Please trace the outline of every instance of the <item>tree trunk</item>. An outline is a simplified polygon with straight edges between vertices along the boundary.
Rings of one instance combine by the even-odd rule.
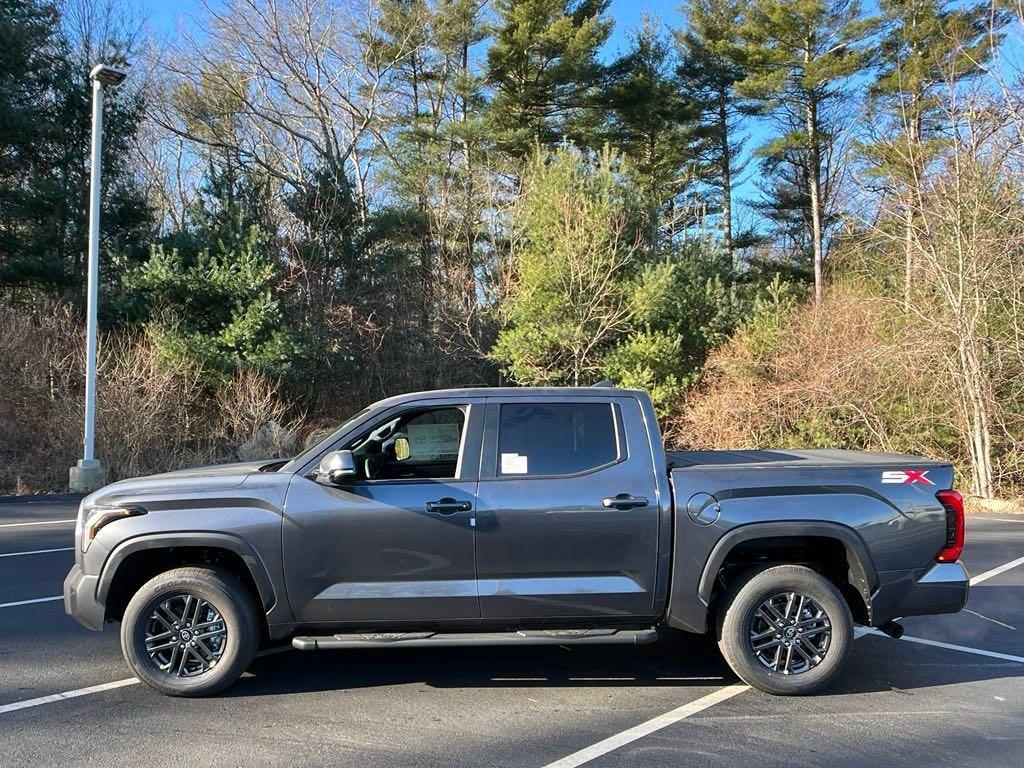
[[[993,480],[989,418],[985,388],[985,377],[979,358],[977,349],[970,339],[966,339],[960,344],[959,351],[962,385],[962,399],[964,403],[971,457],[974,492],[979,498],[993,498]]]
[[[914,222],[912,193],[908,193],[908,199],[905,205],[905,234],[904,243],[905,255],[904,284],[903,305],[905,313],[909,312],[911,304],[911,293],[913,278],[913,254]]]
[[[721,174],[722,186],[722,215],[723,245],[727,254],[732,258],[733,252],[733,243],[731,213],[731,159],[728,129],[728,114],[727,95],[724,89],[719,94],[720,149],[722,160]]]
[[[811,211],[813,260],[816,302],[820,302],[823,296],[823,235],[820,181],[820,151],[817,128],[817,99],[811,94],[806,109],[806,128],[808,144],[808,175]]]
[[[463,154],[464,192],[463,226],[465,235],[465,267],[471,271],[474,259],[476,235],[473,201],[475,195],[472,158],[467,134],[464,130],[461,137]],[[469,74],[469,63],[468,54],[469,44],[466,40],[462,45],[461,52],[461,73],[464,79],[468,80]],[[461,96],[461,112],[460,121],[464,128],[468,121],[468,96],[464,91]]]
[[[907,199],[905,206],[905,230],[904,301],[904,310],[909,312],[915,267],[914,248],[914,206],[919,198],[921,172],[921,138],[922,134],[921,113],[921,95],[913,92],[909,110],[910,116],[907,127],[907,136],[909,164]]]

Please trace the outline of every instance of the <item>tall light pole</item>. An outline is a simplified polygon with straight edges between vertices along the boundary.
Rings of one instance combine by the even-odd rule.
[[[104,87],[119,85],[128,76],[125,71],[103,64],[99,64],[90,71],[93,95],[91,150],[89,233],[87,293],[87,332],[85,410],[83,457],[69,471],[69,484],[72,491],[88,492],[102,485],[104,473],[101,463],[95,458],[94,451],[96,401],[96,373],[98,306],[100,210],[101,188],[102,130]]]

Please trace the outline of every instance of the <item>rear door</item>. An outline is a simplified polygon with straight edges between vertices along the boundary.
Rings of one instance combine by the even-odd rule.
[[[522,397],[488,399],[480,481],[477,493],[477,568],[481,615],[485,619],[624,617],[653,615],[658,562],[659,504],[654,460],[639,403],[633,397]]]

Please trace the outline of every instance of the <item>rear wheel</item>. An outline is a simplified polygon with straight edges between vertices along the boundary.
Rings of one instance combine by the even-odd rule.
[[[797,695],[815,693],[829,684],[842,669],[852,644],[853,620],[847,603],[836,587],[816,571],[803,566],[783,565],[768,568],[753,574],[735,585],[723,599],[719,636],[720,649],[733,671],[747,683],[765,692],[781,695]]]
[[[231,685],[244,673],[254,656],[259,640],[259,627],[254,599],[248,588],[230,572],[218,568],[182,567],[160,574],[142,586],[129,602],[122,621],[121,638],[123,654],[137,676],[151,687],[167,695],[194,697],[212,695]]]

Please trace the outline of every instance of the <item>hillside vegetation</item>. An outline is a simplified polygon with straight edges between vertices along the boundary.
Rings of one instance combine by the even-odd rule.
[[[1020,496],[1024,482],[1024,86],[1016,70],[1023,22],[1008,6],[926,0],[883,0],[868,10],[852,0],[685,0],[671,20],[646,19],[615,49],[607,0],[218,0],[168,38],[158,39],[119,2],[4,0],[0,6],[0,341],[0,486],[5,490],[60,490],[80,448],[91,65],[97,61],[133,66],[130,78],[106,98],[103,173],[98,454],[114,478],[207,462],[287,454],[368,402],[398,392],[462,385],[586,385],[604,378],[651,391],[672,447],[801,446],[901,450],[956,461],[960,485],[981,500]]]

